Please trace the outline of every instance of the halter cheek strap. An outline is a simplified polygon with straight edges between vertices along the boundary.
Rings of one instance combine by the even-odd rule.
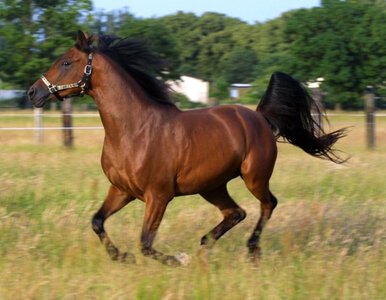
[[[47,87],[50,93],[54,95],[57,99],[62,100],[67,97],[69,97],[70,96],[63,97],[59,96],[59,91],[65,90],[73,88],[79,88],[82,90],[77,94],[70,95],[73,96],[83,96],[85,92],[89,89],[90,85],[90,79],[92,71],[93,52],[90,52],[88,56],[88,60],[86,65],[84,69],[84,72],[82,78],[78,82],[74,83],[67,84],[61,85],[55,85],[50,82],[42,73],[41,78],[44,83]]]

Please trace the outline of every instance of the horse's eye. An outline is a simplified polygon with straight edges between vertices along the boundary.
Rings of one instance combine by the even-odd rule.
[[[68,66],[71,65],[71,61],[67,60],[63,61],[62,65],[64,66]]]

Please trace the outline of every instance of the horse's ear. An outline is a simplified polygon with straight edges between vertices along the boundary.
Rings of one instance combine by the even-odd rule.
[[[90,47],[90,39],[87,33],[85,33],[79,30],[77,36],[76,42],[75,44],[76,48],[77,48],[82,51],[88,51]]]

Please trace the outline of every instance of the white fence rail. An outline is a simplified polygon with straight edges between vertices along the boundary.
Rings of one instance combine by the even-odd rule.
[[[37,130],[35,131],[45,130],[62,130],[66,129],[81,130],[96,130],[103,129],[103,126],[76,126],[74,127],[0,127],[0,131],[30,131]]]
[[[66,129],[81,130],[98,130],[103,129],[103,126],[75,126],[71,127],[55,126],[46,126],[24,127],[4,127],[0,125],[0,132],[1,131],[20,131],[24,130],[28,131],[39,130],[62,130]],[[65,115],[69,115],[75,118],[95,117],[99,118],[99,114],[95,113],[87,113],[81,114],[83,113],[65,114],[55,114],[49,113],[42,116],[45,118],[60,118]],[[34,118],[35,114],[12,113],[2,114],[0,112],[0,123],[1,125],[1,119],[4,118],[16,117],[25,118]],[[362,113],[355,114],[355,113],[351,114],[329,113],[325,115],[328,117],[334,116],[338,116],[359,117],[364,118],[366,115]],[[376,118],[381,117],[386,117],[386,113],[379,113],[374,115]]]
[[[33,132],[36,143],[41,144],[44,140],[44,132],[49,131],[62,131],[63,135],[64,147],[73,147],[73,131],[75,130],[79,131],[92,130],[102,130],[104,126],[94,126],[96,122],[90,125],[80,126],[72,126],[72,118],[98,118],[99,121],[99,113],[74,113],[66,111],[59,113],[43,113],[43,109],[39,108],[34,108],[32,113],[0,113],[0,132],[11,131],[27,131]],[[22,126],[18,127],[14,126],[2,126],[2,120],[6,120],[8,118],[16,119],[22,118],[23,120],[28,119],[33,121],[33,126]],[[50,122],[51,125],[44,125],[44,121],[48,118],[58,118],[63,120],[61,126],[55,126]]]
[[[35,113],[8,113],[0,114],[0,124],[2,118],[30,118],[34,120],[35,127],[6,127],[0,126],[0,131],[43,131],[72,129],[75,130],[98,130],[103,129],[103,126],[74,126],[70,127],[58,126],[43,126],[43,123],[41,121],[42,118],[62,118],[65,116],[70,116],[74,118],[87,118],[94,117],[99,118],[99,113],[73,113],[69,114],[57,113],[51,113],[43,114],[38,111]]]
[[[73,126],[69,127],[61,126],[44,126],[43,119],[48,118],[62,118],[65,116],[70,116],[74,118],[98,118],[99,121],[99,113],[71,113],[67,114],[59,113],[47,113],[43,114],[42,111],[36,110],[32,113],[0,113],[0,132],[9,131],[34,131],[35,138],[38,144],[43,141],[43,131],[58,131],[79,130],[83,131],[92,130],[102,130],[104,126]],[[34,126],[30,127],[6,127],[1,125],[1,120],[7,118],[31,118],[34,122]],[[326,116],[329,117],[346,117],[363,118],[365,121],[368,115],[364,113],[327,113]],[[367,136],[374,136],[374,141],[368,142],[369,149],[375,147],[375,119],[383,117],[386,117],[386,113],[382,112],[378,113],[373,113],[374,121],[371,128],[372,128],[373,132],[367,132]],[[369,128],[369,124],[367,124],[367,128]]]

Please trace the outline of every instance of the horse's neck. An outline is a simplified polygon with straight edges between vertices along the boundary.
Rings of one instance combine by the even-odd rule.
[[[124,136],[128,138],[134,135],[144,127],[146,122],[150,121],[157,127],[157,116],[161,116],[164,108],[160,105],[150,100],[140,88],[138,84],[127,74],[108,65],[106,70],[106,65],[101,65],[107,63],[102,61],[99,66],[99,71],[93,84],[93,88],[90,94],[94,99],[99,111],[106,134],[106,138],[110,139],[114,143],[120,140]]]

